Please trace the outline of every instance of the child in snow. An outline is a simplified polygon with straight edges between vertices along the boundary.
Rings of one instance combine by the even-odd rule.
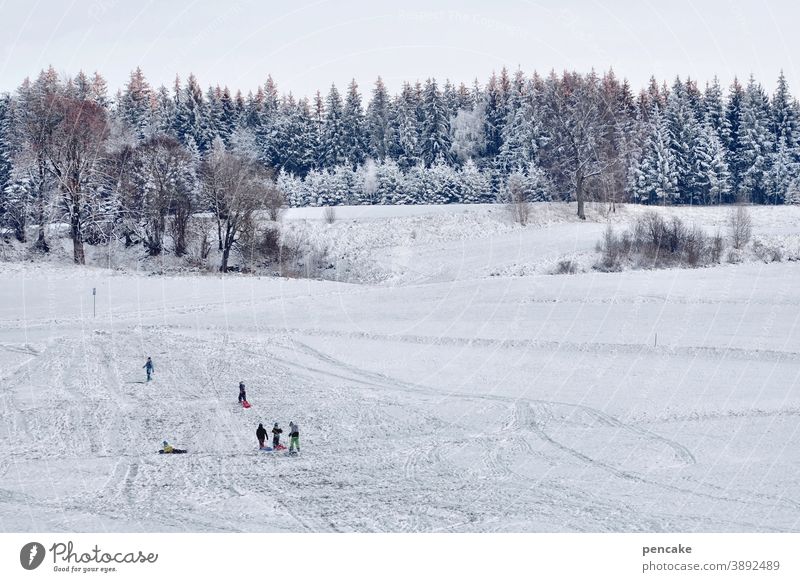
[[[277,449],[279,447],[280,435],[283,432],[276,421],[272,429],[273,439],[272,443],[273,445],[273,449]]]
[[[299,446],[299,426],[293,421],[289,423],[289,430],[290,442],[289,453],[294,452],[296,446],[296,450],[299,454],[300,449]]]
[[[149,358],[148,356],[146,363],[143,367],[146,371],[147,375],[147,381],[149,382],[151,379],[152,372],[154,371],[154,366],[150,356]]]
[[[265,441],[267,436],[267,432],[262,423],[259,423],[258,427],[256,431],[256,435],[259,442],[259,448],[265,448]]]
[[[244,382],[240,382],[239,387],[239,398],[238,396],[239,403],[241,403],[247,400],[246,395],[245,386]]]
[[[177,454],[186,453],[188,450],[181,449],[177,449],[173,447],[165,440],[163,443],[162,449],[158,452],[165,454]]]

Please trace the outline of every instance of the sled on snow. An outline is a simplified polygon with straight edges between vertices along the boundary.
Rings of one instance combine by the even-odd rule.
[[[246,409],[251,407],[250,403],[247,400],[243,400],[242,403],[242,407]]]

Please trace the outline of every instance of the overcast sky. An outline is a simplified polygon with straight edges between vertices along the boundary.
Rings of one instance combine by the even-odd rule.
[[[410,0],[393,2],[302,0],[291,1],[231,0],[222,8],[222,2],[158,0],[0,0],[0,91],[14,90],[24,78],[51,64],[64,74],[99,71],[106,77],[112,92],[124,85],[131,70],[140,65],[151,84],[171,86],[174,76],[194,72],[203,87],[216,83],[248,92],[272,75],[281,91],[308,96],[319,88],[325,93],[333,81],[342,89],[354,77],[366,94],[379,74],[394,93],[403,81],[433,77],[471,84],[476,77],[483,82],[493,70],[522,68],[525,72],[570,69],[582,70],[612,68],[638,90],[653,74],[660,80],[689,76],[704,82],[717,74],[726,87],[735,75],[745,78],[753,73],[771,93],[779,70],[783,69],[796,95],[800,84],[796,63],[800,51],[799,10],[790,1],[651,0],[545,1]]]

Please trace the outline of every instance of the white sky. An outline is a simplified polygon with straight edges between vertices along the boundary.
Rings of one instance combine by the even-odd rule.
[[[281,91],[310,96],[318,88],[325,93],[333,81],[342,89],[354,77],[366,95],[379,74],[394,93],[403,81],[436,77],[470,84],[475,77],[485,82],[492,70],[522,68],[525,72],[570,69],[583,71],[613,67],[619,76],[628,78],[636,91],[654,74],[660,80],[689,75],[703,83],[717,74],[726,87],[735,75],[746,79],[752,72],[771,92],[780,69],[784,69],[793,91],[800,87],[796,62],[800,53],[800,35],[796,34],[800,9],[791,1],[654,0],[546,1],[413,0],[389,2],[310,0],[285,1],[235,0],[228,2],[159,0],[0,0],[0,91],[14,90],[24,78],[51,64],[61,73],[98,70],[107,78],[112,93],[124,85],[131,70],[140,65],[151,84],[170,86],[177,72],[184,78],[193,71],[204,88],[215,83],[246,91],[254,89],[271,73]]]

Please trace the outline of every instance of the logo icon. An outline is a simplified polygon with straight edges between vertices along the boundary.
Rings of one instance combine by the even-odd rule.
[[[46,554],[44,546],[37,542],[30,542],[23,546],[20,552],[20,562],[23,568],[27,570],[33,570],[40,566],[44,559]]]

